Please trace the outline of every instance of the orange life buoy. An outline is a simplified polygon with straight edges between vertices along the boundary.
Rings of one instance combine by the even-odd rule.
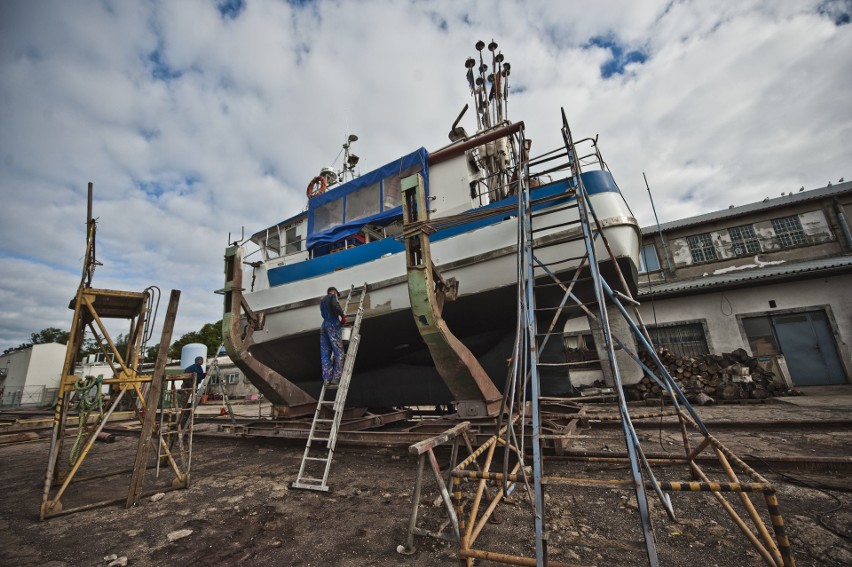
[[[324,176],[317,176],[309,182],[307,187],[306,194],[308,198],[315,197],[323,193],[327,190],[327,184],[326,180]]]

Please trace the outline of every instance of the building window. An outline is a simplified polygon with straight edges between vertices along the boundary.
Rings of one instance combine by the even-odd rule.
[[[790,247],[800,245],[806,243],[806,238],[798,216],[794,216],[796,215],[777,219],[772,219],[772,223],[776,236],[779,240],[782,247]]]
[[[718,259],[717,258],[710,233],[696,235],[687,237],[687,240],[694,263],[709,261]]]
[[[237,373],[230,373],[226,375],[227,384],[237,384],[239,380],[239,374]]]
[[[744,226],[733,227],[728,229],[729,234],[732,242],[732,252],[737,256],[761,253],[759,241],[752,225],[742,225]]]
[[[642,246],[639,259],[639,272],[643,273],[661,270],[660,269],[660,265],[655,245],[653,244],[646,244]]]
[[[217,375],[212,375],[214,376],[210,376],[210,378],[209,383],[212,385],[217,385],[219,382],[219,376]]]
[[[647,327],[655,348],[665,348],[674,354],[681,357],[693,357],[708,354],[709,350],[703,325],[699,323],[684,323],[680,324],[653,327]]]

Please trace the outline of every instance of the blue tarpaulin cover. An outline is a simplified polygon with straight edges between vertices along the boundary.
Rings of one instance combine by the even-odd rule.
[[[371,224],[383,226],[402,216],[401,204],[390,207],[384,198],[388,189],[385,185],[388,179],[419,165],[418,172],[423,176],[428,195],[428,153],[423,147],[413,152],[368,173],[310,199],[308,205],[308,235],[306,245],[309,250],[324,247],[358,233],[364,225]],[[352,220],[346,220],[346,197],[361,190],[365,190],[376,184],[380,184],[376,197],[378,201],[375,208],[379,213]],[[332,226],[318,230],[315,228],[322,222],[317,219],[317,210],[337,200],[342,200],[340,208],[334,207],[334,211],[340,211],[340,220],[332,220]],[[324,214],[328,214],[329,207],[325,207]],[[399,178],[395,179],[398,191]]]

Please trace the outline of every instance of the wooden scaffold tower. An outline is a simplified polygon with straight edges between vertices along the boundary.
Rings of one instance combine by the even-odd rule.
[[[194,391],[177,391],[178,380],[189,376],[181,375],[165,380],[165,368],[181,291],[172,290],[163,326],[158,354],[153,374],[142,375],[140,367],[146,341],[151,337],[159,299],[159,289],[151,286],[141,293],[92,288],[93,275],[97,265],[95,241],[97,220],[92,215],[92,183],[88,187],[87,236],[81,281],[70,307],[74,312],[59,388],[39,518],[43,520],[50,517],[119,502],[132,506],[141,498],[147,469],[149,450],[152,444],[157,445],[157,474],[160,462],[167,463],[174,474],[171,486],[164,489],[188,487],[191,456],[192,415],[195,405]],[[123,409],[133,412],[141,423],[141,432],[132,468],[119,470],[101,466],[86,478],[79,474],[93,454],[96,440],[112,417]],[[110,368],[111,376],[78,376],[75,371],[83,349],[87,330],[91,334]],[[79,502],[90,492],[102,494],[103,483],[110,477],[130,473],[130,485],[125,497]],[[126,348],[121,349],[110,336],[105,323],[112,318],[129,321]],[[98,482],[97,490],[90,491],[79,485]],[[164,397],[167,384],[174,391]],[[160,404],[165,397],[169,403]]]

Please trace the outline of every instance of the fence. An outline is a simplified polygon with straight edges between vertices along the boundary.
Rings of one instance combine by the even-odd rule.
[[[56,403],[58,394],[58,388],[48,388],[44,386],[25,386],[21,387],[0,389],[0,407],[7,408],[32,407],[38,407],[51,406]]]

